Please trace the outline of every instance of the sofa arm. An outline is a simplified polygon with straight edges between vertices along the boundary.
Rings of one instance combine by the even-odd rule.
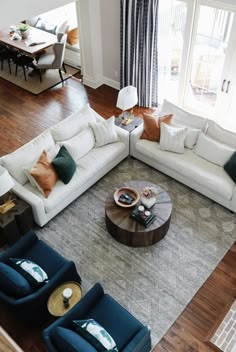
[[[13,188],[12,189],[13,193],[14,193],[22,199],[31,205],[33,213],[34,220],[39,226],[43,226],[47,221],[46,212],[45,214],[44,204],[42,200],[36,195],[28,190],[14,179],[15,184]]]
[[[233,193],[231,201],[231,209],[235,214],[236,212],[236,186],[233,191]]]
[[[130,154],[131,156],[135,154],[134,153],[135,145],[140,138],[142,134],[143,130],[143,124],[140,125],[130,133]]]
[[[149,327],[145,326],[133,337],[133,338],[123,350],[123,352],[150,352],[151,350],[151,340],[150,333],[151,331]]]
[[[115,126],[116,131],[121,142],[122,142],[128,146],[129,146],[129,132],[125,130],[118,126]]]

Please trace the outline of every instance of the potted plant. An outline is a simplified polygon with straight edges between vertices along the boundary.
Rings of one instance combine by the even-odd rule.
[[[20,32],[22,39],[23,39],[27,38],[28,34],[29,25],[24,23],[22,23],[18,26],[20,27],[18,28]]]

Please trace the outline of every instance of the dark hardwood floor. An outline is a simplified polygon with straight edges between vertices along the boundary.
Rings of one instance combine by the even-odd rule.
[[[92,107],[105,118],[119,114],[120,110],[116,108],[117,91],[107,86],[103,86],[95,90],[83,86],[80,81],[70,79],[65,82],[63,87],[60,85],[37,96],[31,94],[5,81],[0,78],[0,156],[13,151],[36,136],[47,128],[66,117],[84,103],[89,101]],[[192,352],[219,351],[209,343],[210,338],[217,326],[236,296],[236,245],[235,243],[209,278],[197,293],[191,302],[155,348],[154,352]],[[11,336],[15,339],[25,352],[42,352],[46,351],[42,341],[40,329],[28,328],[21,325],[6,309],[3,304],[0,304],[0,323]],[[135,108],[135,114],[141,116],[143,110],[152,113],[152,109]]]

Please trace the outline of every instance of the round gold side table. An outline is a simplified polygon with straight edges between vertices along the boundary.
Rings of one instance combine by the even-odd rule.
[[[64,315],[66,313],[74,306],[79,302],[82,296],[82,290],[80,284],[77,282],[70,281],[62,284],[57,287],[51,294],[48,299],[47,305],[49,313],[52,315],[56,317],[60,317]],[[69,288],[72,289],[73,293],[70,299],[69,300],[69,306],[66,308],[64,305],[63,300],[63,296],[62,294],[65,288]]]

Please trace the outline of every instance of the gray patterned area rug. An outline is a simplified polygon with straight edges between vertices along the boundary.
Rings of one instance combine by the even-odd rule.
[[[66,257],[74,260],[83,281],[83,290],[85,294],[96,282],[100,282],[109,293],[143,323],[151,326],[153,346],[157,343],[171,326],[218,264],[236,239],[236,216],[217,204],[169,177],[136,160],[128,158],[115,168],[52,220],[42,229],[37,231],[38,235]],[[106,230],[104,214],[104,202],[109,192],[113,192],[122,182],[135,179],[144,180],[156,183],[169,192],[173,203],[173,211],[170,228],[164,239],[155,245],[144,248],[130,248],[115,241]]]

